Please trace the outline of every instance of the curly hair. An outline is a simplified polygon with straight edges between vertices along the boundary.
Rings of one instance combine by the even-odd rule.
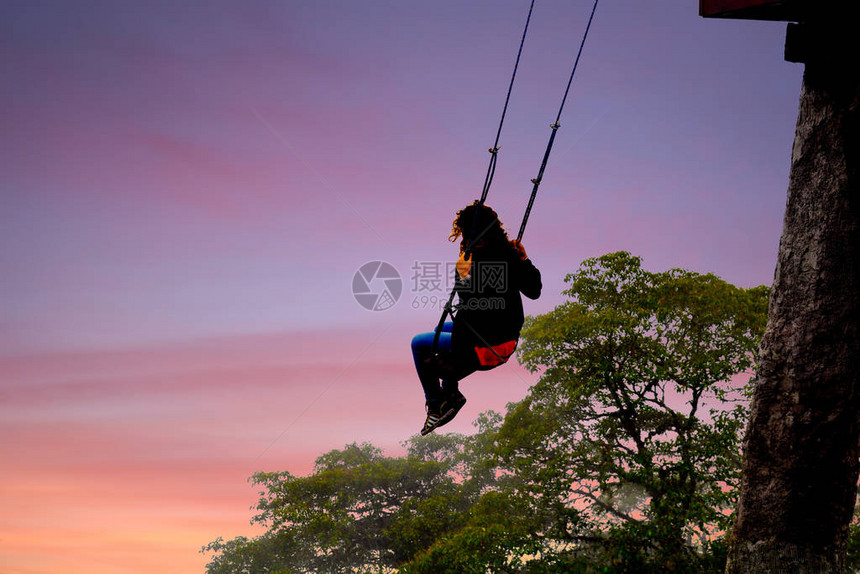
[[[461,252],[483,246],[504,247],[510,247],[511,242],[496,212],[488,206],[477,200],[457,212],[453,224],[449,240],[453,242],[462,236]]]

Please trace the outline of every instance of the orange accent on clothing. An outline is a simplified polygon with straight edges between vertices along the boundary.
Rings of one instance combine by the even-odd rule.
[[[514,340],[490,347],[474,347],[479,363],[482,367],[493,367],[505,363],[515,351],[518,341]]]
[[[465,279],[469,275],[471,268],[472,263],[471,258],[467,260],[464,253],[461,253],[458,260],[456,264],[457,273],[461,279]]]

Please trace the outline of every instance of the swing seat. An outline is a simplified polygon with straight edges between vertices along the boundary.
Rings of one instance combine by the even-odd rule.
[[[478,370],[488,370],[507,362],[513,354],[517,346],[518,341],[514,340],[489,347],[474,347],[475,353],[477,357],[479,365]]]
[[[487,347],[478,346],[474,347],[474,361],[471,368],[456,364],[454,353],[446,352],[438,352],[423,360],[425,364],[432,368],[437,377],[443,380],[459,381],[474,370],[484,371],[489,370],[506,363],[514,353],[518,344],[518,340],[513,340],[504,343]]]

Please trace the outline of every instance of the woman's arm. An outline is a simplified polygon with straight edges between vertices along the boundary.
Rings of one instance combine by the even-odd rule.
[[[530,299],[536,299],[540,296],[542,289],[541,273],[528,258],[524,247],[520,241],[516,240],[511,242],[515,252],[519,257],[519,261],[515,262],[518,288],[520,292]]]

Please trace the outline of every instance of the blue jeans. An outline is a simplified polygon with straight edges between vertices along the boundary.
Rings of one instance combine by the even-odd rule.
[[[412,339],[411,346],[417,374],[423,388],[426,400],[428,404],[440,403],[445,396],[458,390],[458,378],[453,377],[445,377],[440,380],[438,369],[429,361],[433,356],[433,350],[434,332],[428,332],[417,335]],[[442,354],[450,355],[452,348],[451,340],[452,322],[445,322],[439,336],[437,351]]]

